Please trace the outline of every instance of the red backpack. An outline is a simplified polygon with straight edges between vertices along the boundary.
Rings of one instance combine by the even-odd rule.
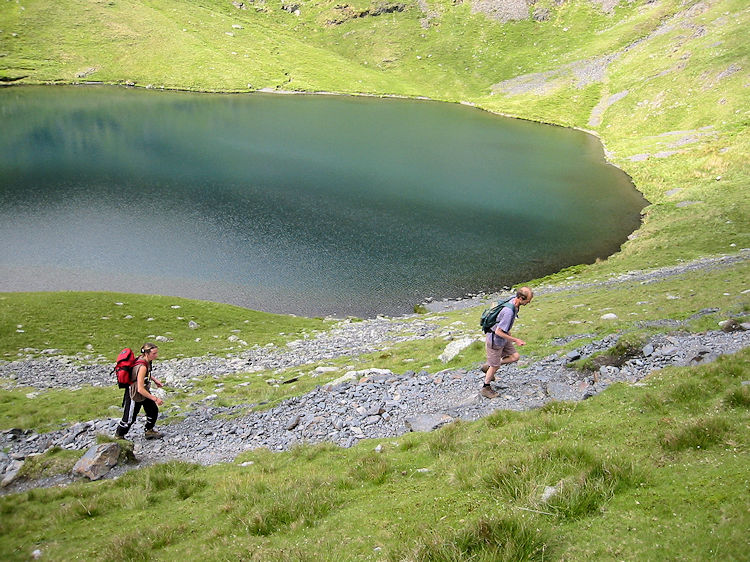
[[[133,367],[137,364],[147,365],[146,361],[142,360],[137,360],[131,348],[124,348],[117,357],[116,365],[113,369],[112,373],[116,374],[118,386],[120,388],[127,388],[134,382],[132,379],[132,373]]]

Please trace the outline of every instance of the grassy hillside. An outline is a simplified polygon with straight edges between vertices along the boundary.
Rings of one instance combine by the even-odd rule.
[[[748,403],[748,352],[708,367],[667,371],[636,387],[620,386],[581,404],[553,404],[537,412],[497,414],[481,422],[452,424],[435,433],[383,441],[383,454],[369,441],[347,451],[325,446],[300,448],[285,454],[250,452],[235,464],[210,468],[174,463],[131,472],[120,480],[29,492],[0,499],[0,558],[25,560],[38,547],[47,559],[163,559],[188,558],[282,560],[354,559],[393,560],[647,559],[740,560],[747,558]],[[391,94],[470,103],[495,112],[590,130],[602,140],[609,160],[626,171],[649,200],[641,229],[609,260],[552,274],[545,282],[559,285],[602,281],[625,271],[680,263],[701,256],[731,253],[750,246],[748,56],[746,36],[750,11],[743,0],[624,2],[606,12],[598,2],[540,0],[528,9],[539,18],[500,22],[477,10],[471,0],[250,2],[173,0],[0,1],[0,84],[101,83],[228,92],[259,90]],[[163,344],[168,355],[232,351],[203,342],[197,348],[186,322],[192,318],[221,339],[234,328],[250,343],[275,342],[281,331],[325,329],[324,322],[257,316],[240,309],[190,301],[153,297],[77,294],[31,295],[0,295],[2,352],[7,360],[24,348],[59,348],[72,353],[91,343],[94,354],[108,354],[122,342],[160,331],[175,341]],[[692,272],[655,281],[549,294],[535,301],[518,326],[529,343],[524,352],[532,356],[567,350],[554,339],[578,333],[592,339],[614,331],[640,334],[663,329],[658,320],[682,321],[683,329],[704,330],[729,315],[748,315],[748,262],[729,268]],[[406,359],[430,365],[446,343],[440,339],[401,345],[355,362],[403,371]],[[46,427],[44,412],[31,411],[27,390],[3,390],[2,426]],[[54,390],[35,400],[56,404],[55,421],[89,418],[110,399],[84,388],[93,406],[73,414],[82,395]],[[478,310],[442,314],[437,322],[474,329]],[[472,367],[482,358],[482,349],[472,346],[449,365]],[[126,328],[109,323],[117,314],[133,316],[137,324]],[[225,399],[231,404],[258,398],[249,390]],[[70,462],[65,452],[51,451],[50,464]],[[604,310],[618,313],[617,322],[601,321]],[[718,308],[714,314],[692,318],[696,310]],[[558,491],[549,500],[540,499],[547,486]]]
[[[119,479],[28,492],[0,498],[0,556],[5,560],[25,560],[38,548],[46,559],[173,560],[180,558],[222,560],[620,560],[744,560],[747,553],[747,446],[750,394],[742,384],[748,352],[707,367],[668,370],[637,387],[619,385],[583,403],[553,403],[540,410],[525,413],[500,411],[476,423],[455,423],[433,433],[362,443],[348,450],[329,445],[301,446],[284,455],[262,450],[242,454],[236,463],[207,468],[180,462],[133,470]],[[34,463],[38,470],[65,460],[59,450]]]
[[[31,293],[0,293],[0,358],[11,361],[19,352],[32,354],[51,349],[67,355],[83,354],[87,360],[113,359],[123,347],[139,348],[145,342],[157,339],[163,359],[185,356],[202,356],[208,353],[225,354],[255,345],[280,344],[316,330],[325,329],[331,323],[322,320],[259,312],[225,304],[209,303],[182,298],[126,294],[122,293],[35,292]],[[241,339],[245,345],[236,342]]]
[[[609,159],[630,174],[652,205],[645,210],[644,226],[607,265],[584,270],[593,274],[662,265],[707,254],[728,253],[750,245],[750,212],[745,193],[750,180],[746,157],[749,150],[747,88],[748,49],[743,37],[750,15],[743,0],[685,3],[672,0],[617,5],[609,14],[590,2],[538,2],[530,11],[548,10],[548,19],[501,23],[473,10],[472,1],[404,2],[246,2],[241,10],[228,1],[142,1],[33,2],[0,4],[0,80],[10,84],[94,82],[217,91],[287,90],[406,95],[472,103],[492,111],[592,130],[603,140]]]

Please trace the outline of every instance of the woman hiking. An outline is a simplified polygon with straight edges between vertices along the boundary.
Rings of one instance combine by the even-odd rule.
[[[141,349],[141,355],[136,359],[132,372],[132,383],[125,394],[123,416],[116,430],[115,437],[121,439],[125,437],[135,420],[142,406],[146,414],[144,439],[158,439],[163,438],[163,434],[154,429],[158,416],[159,411],[158,406],[163,405],[163,400],[150,392],[151,381],[160,389],[163,385],[161,381],[151,375],[152,361],[158,357],[158,347],[152,343],[145,343]]]

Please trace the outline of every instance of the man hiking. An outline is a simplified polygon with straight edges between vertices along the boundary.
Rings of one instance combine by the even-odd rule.
[[[492,389],[490,383],[495,379],[495,375],[500,366],[518,361],[520,356],[514,345],[524,346],[526,342],[511,335],[511,330],[519,311],[519,307],[530,303],[533,298],[533,291],[528,287],[522,287],[516,291],[516,296],[509,301],[507,305],[502,306],[495,323],[486,335],[486,348],[487,364],[481,368],[485,373],[484,384],[480,392],[482,396],[491,399],[498,397],[498,393]]]

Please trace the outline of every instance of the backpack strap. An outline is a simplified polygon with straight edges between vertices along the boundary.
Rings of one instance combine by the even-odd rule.
[[[133,371],[135,371],[137,366],[141,365],[145,366],[147,370],[146,376],[146,380],[147,382],[150,378],[151,368],[151,364],[147,361],[144,359],[140,359],[140,358],[135,361],[135,362],[133,366]],[[136,383],[137,382],[137,378],[132,382]]]
[[[510,308],[512,311],[514,316],[513,321],[518,315],[518,308],[512,303],[515,296],[510,298],[504,302],[500,303],[501,308]],[[495,331],[491,329],[490,332],[492,335],[491,345],[495,348],[495,338],[498,337],[495,332]]]

